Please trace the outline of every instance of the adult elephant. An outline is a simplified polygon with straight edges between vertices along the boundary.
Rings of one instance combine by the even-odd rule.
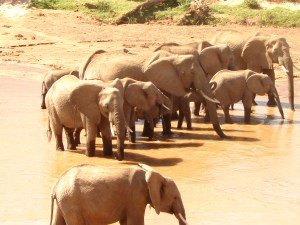
[[[172,179],[163,176],[145,164],[139,164],[139,166],[125,167],[103,167],[92,165],[80,165],[72,168],[64,173],[55,185],[51,195],[51,218],[50,225],[84,225],[88,224],[99,225],[110,224],[118,222],[121,225],[145,225],[144,218],[147,203],[152,206],[157,214],[161,212],[172,214],[178,219],[179,225],[187,225],[185,211],[181,196],[176,184]],[[56,199],[54,218],[53,217],[54,202]]]
[[[293,63],[289,51],[289,46],[285,38],[258,33],[249,35],[250,34],[243,34],[239,32],[235,31],[224,31],[219,33],[212,39],[212,43],[224,43],[228,44],[233,52],[236,65],[236,69],[240,70],[249,69],[256,72],[261,73],[266,73],[275,83],[275,75],[273,65],[273,63],[278,63],[287,75],[288,77],[289,98],[290,108],[294,111],[294,88],[293,67]],[[268,106],[277,105],[273,94],[268,94],[269,100],[267,104]]]
[[[155,50],[163,50],[173,54],[178,54],[183,55],[190,54],[194,54],[198,55],[199,64],[200,64],[208,80],[210,80],[212,76],[222,69],[235,69],[234,57],[228,45],[225,44],[213,45],[206,41],[200,41],[187,44],[180,45],[176,43],[167,43],[160,46]],[[176,98],[179,106],[179,113],[178,128],[182,127],[183,116],[186,118],[187,126],[188,129],[191,129],[191,116],[190,111],[189,102],[182,98]],[[196,99],[195,104],[194,114],[199,116],[201,101]]]
[[[199,63],[198,56],[194,55],[171,55],[164,58],[164,53],[160,52],[151,53],[143,55],[113,54],[92,54],[88,59],[80,72],[81,77],[84,79],[99,79],[105,81],[112,80],[118,78],[123,78],[128,77],[136,80],[145,81],[150,81],[155,84],[158,88],[171,95],[178,96],[188,96],[190,89],[192,88],[205,97],[211,121],[215,130],[220,137],[226,137],[220,126],[217,115],[215,101],[213,95],[208,83],[205,73]]]
[[[75,141],[73,138],[73,132],[75,128],[85,128],[87,133],[86,150],[86,156],[95,156],[95,141],[98,127],[100,124],[100,130],[102,134],[103,148],[104,155],[112,155],[112,143],[110,129],[110,122],[115,123],[117,130],[117,146],[118,152],[116,157],[118,160],[122,160],[124,156],[124,146],[126,125],[123,108],[123,98],[120,92],[117,88],[106,88],[97,81],[84,81],[80,80],[74,76],[66,75],[60,79],[51,87],[46,96],[46,104],[49,116],[49,128],[50,134],[54,133],[56,141],[56,149],[63,151],[62,132],[64,127],[66,133],[69,149],[76,149]]]

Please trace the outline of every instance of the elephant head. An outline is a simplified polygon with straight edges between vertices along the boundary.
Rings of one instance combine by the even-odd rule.
[[[186,96],[191,88],[195,89],[199,94],[202,94],[206,101],[211,121],[215,130],[220,137],[226,137],[221,128],[219,124],[216,109],[215,103],[218,102],[214,98],[211,90],[209,86],[208,81],[204,72],[199,63],[198,56],[196,55],[174,55],[167,57],[163,57],[159,59],[154,61],[146,68],[145,73],[147,79],[154,83],[159,89],[163,90],[172,95],[180,97],[181,96]]]
[[[220,44],[218,45],[214,45],[206,48],[199,52],[199,59],[200,63],[203,68],[204,71],[208,74],[213,75],[219,71],[223,69],[228,69],[233,70],[234,68],[234,59],[233,54],[228,45],[224,44]]]
[[[86,81],[73,90],[71,94],[71,100],[78,109],[80,113],[84,115],[86,119],[97,125],[101,122],[101,117],[104,116],[105,117],[116,126],[117,138],[118,159],[122,160],[124,156],[124,152],[125,130],[126,126],[123,108],[123,98],[120,93],[118,89],[111,87],[105,88],[94,81]]]
[[[139,164],[145,171],[145,177],[147,185],[149,192],[149,196],[151,201],[150,204],[155,210],[158,215],[160,212],[164,212],[174,214],[179,221],[179,225],[187,225],[185,211],[183,203],[181,197],[180,193],[175,183],[172,179],[164,177],[160,174],[152,169],[152,168],[148,166],[143,164]]]
[[[289,86],[289,101],[291,109],[294,110],[294,88],[293,67],[293,63],[289,51],[289,46],[285,39],[276,37],[270,37],[259,35],[251,38],[246,42],[242,51],[242,57],[247,64],[247,68],[248,68],[257,72],[261,72],[265,69],[273,69],[273,63],[278,63],[284,71],[288,76]]]
[[[255,73],[251,71],[248,76],[246,81],[247,87],[250,91],[256,94],[260,95],[264,95],[269,93],[274,94],[280,114],[284,120],[284,115],[281,104],[279,96],[276,88],[273,82],[268,75]]]

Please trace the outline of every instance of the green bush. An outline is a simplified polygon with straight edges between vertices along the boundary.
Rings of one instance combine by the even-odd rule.
[[[31,0],[29,6],[30,7],[42,8],[49,9],[54,9],[55,7],[56,2],[57,4],[57,0]]]
[[[260,9],[261,7],[257,1],[255,0],[244,0],[243,4],[242,5],[248,8],[253,9]]]

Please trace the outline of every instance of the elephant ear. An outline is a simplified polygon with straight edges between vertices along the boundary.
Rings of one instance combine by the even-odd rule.
[[[198,51],[201,52],[202,50],[211,46],[214,46],[212,44],[207,41],[203,41],[199,43],[198,47]]]
[[[177,70],[175,65],[172,62],[174,58],[174,56],[170,56],[172,57],[164,57],[157,60],[149,64],[145,71],[148,80],[152,82],[157,87],[162,90],[166,91],[166,92],[176,96],[182,96],[186,94],[184,87],[180,78],[180,74],[178,73],[184,74],[184,71]]]
[[[222,60],[221,58],[219,49],[214,46],[210,46],[212,47],[208,47],[201,51],[201,52],[199,55],[199,59],[200,63],[204,70],[206,74],[214,74],[222,69],[223,69]]]
[[[250,73],[247,78],[246,83],[248,89],[252,92],[259,95],[263,95],[266,94],[265,91],[264,86],[262,80],[263,74],[251,73]]]
[[[164,184],[166,181],[164,177],[157,172],[153,170],[147,170],[145,176],[146,181],[148,188],[151,201],[154,208],[157,214],[160,214],[160,207],[163,189],[164,188]]]
[[[127,102],[133,107],[136,107],[143,110],[147,110],[150,107],[147,101],[147,97],[145,92],[143,91],[142,87],[134,83],[132,83],[127,86],[124,93],[124,97]]]
[[[264,37],[259,36],[255,36],[251,38],[245,43],[241,56],[247,64],[247,68],[248,68],[255,71],[256,72],[262,72],[262,69],[271,69],[273,68],[272,61],[267,52],[265,41]]]
[[[98,121],[100,116],[100,113],[98,105],[98,96],[103,87],[94,83],[90,82],[84,82],[75,88],[70,94],[70,101],[77,107],[78,111],[88,118],[93,121]]]
[[[124,96],[124,89],[122,81],[118,78],[115,79],[115,80],[110,83],[110,86],[118,89],[122,97]]]

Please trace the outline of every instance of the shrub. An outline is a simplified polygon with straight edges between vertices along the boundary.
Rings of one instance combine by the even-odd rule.
[[[260,9],[261,7],[257,1],[255,0],[244,0],[243,5],[244,6],[251,9]]]

